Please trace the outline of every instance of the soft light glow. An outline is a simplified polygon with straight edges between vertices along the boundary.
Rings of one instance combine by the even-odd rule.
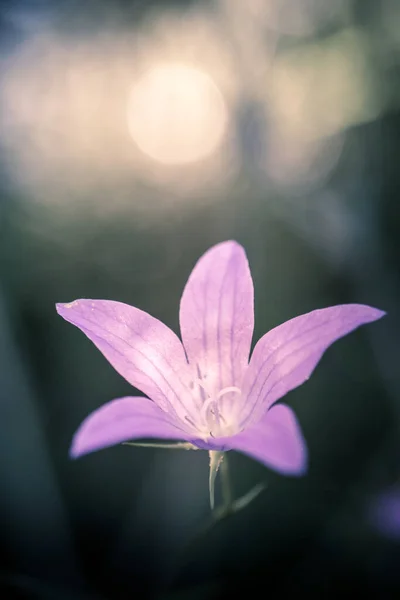
[[[373,75],[368,58],[368,49],[364,37],[356,29],[348,29],[334,35],[322,42],[314,43],[282,53],[275,63],[271,89],[271,111],[275,121],[282,123],[287,131],[293,131],[298,136],[311,140],[315,140],[338,133],[348,127],[375,119],[379,115],[380,108]]]
[[[9,177],[33,200],[62,207],[74,206],[74,210],[86,210],[88,205],[103,217],[119,211],[133,211],[141,217],[159,219],[160,210],[174,210],[184,203],[188,211],[195,202],[213,202],[220,197],[215,190],[225,190],[235,173],[238,165],[232,141],[234,131],[227,120],[236,105],[240,83],[229,45],[209,12],[202,9],[183,15],[158,10],[137,28],[123,32],[105,27],[95,35],[62,35],[50,26],[27,33],[23,42],[2,58],[4,97],[0,119],[1,145],[8,157]],[[136,117],[132,112],[132,99],[151,71],[164,67],[180,67],[181,79],[187,87],[181,92],[180,121],[167,141],[170,145],[166,159],[148,152],[140,137],[141,124],[134,144],[127,119],[134,125]],[[187,145],[181,152],[185,156],[176,158],[183,140]],[[180,81],[175,68],[175,81]]]
[[[127,113],[130,134],[141,151],[156,161],[165,164],[176,165],[195,162],[211,154],[220,145],[227,123],[227,110],[221,93],[211,78],[205,73],[197,69],[175,63],[151,67],[132,87],[129,99]]]

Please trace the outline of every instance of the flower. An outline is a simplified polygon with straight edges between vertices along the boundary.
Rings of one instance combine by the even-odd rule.
[[[209,249],[197,262],[184,289],[180,305],[180,324],[182,341],[163,323],[137,308],[115,301],[82,299],[66,304],[57,304],[58,313],[85,333],[113,366],[128,382],[145,393],[148,397],[126,397],[113,400],[88,416],[74,436],[70,454],[75,457],[129,440],[141,438],[157,438],[186,441],[195,447],[219,452],[234,449],[250,456],[284,474],[301,475],[307,470],[307,448],[294,412],[290,407],[277,401],[308,379],[326,349],[335,341],[361,325],[381,318],[386,313],[370,306],[355,304],[340,305],[314,311],[292,319],[273,329],[258,341],[249,360],[254,321],[252,278],[244,249],[235,241],[226,241]]]

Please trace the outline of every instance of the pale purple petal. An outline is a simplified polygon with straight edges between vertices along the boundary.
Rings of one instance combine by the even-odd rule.
[[[294,413],[286,404],[280,404],[271,408],[260,421],[242,432],[232,437],[229,441],[229,446],[233,449],[248,455],[263,463],[273,469],[287,475],[303,475],[307,469],[307,448],[300,428]]]
[[[240,385],[248,361],[254,324],[253,285],[250,270],[244,249],[235,241],[227,241],[213,247],[200,258],[190,275],[182,296],[180,308],[180,323],[182,338],[189,362],[192,366],[198,378],[204,380],[210,394],[229,386]]]
[[[364,324],[381,318],[385,312],[365,305],[347,304],[316,310],[288,321],[265,334],[255,346],[245,378],[243,388],[242,422],[254,422],[276,401],[308,379],[325,351],[336,340]]]
[[[178,415],[184,422],[187,415],[193,419],[195,413],[191,395],[188,390],[190,374],[183,347],[178,337],[163,323],[137,308],[115,301],[81,299],[69,304],[57,304],[57,311],[62,317],[82,330],[92,341],[112,365],[127,381],[147,395],[164,410]]]
[[[161,409],[149,399],[141,397],[124,397],[107,403],[89,415],[83,422],[75,434],[70,451],[71,457],[76,457],[123,442],[139,438],[184,439],[188,435],[175,425]]]

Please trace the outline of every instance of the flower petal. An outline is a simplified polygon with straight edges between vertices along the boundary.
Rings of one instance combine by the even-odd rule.
[[[119,302],[81,299],[69,304],[57,304],[57,311],[62,317],[82,330],[92,341],[112,365],[127,381],[150,397],[163,410],[179,416],[184,422],[187,415],[195,416],[191,395],[188,390],[190,376],[189,369],[182,345],[178,337],[164,324],[141,310]]]
[[[231,448],[249,455],[273,469],[287,475],[303,475],[307,469],[307,447],[294,413],[291,408],[284,404],[280,404],[271,408],[260,421],[237,435],[232,437],[229,443]]]
[[[248,361],[254,323],[253,284],[248,263],[244,249],[235,241],[227,241],[212,247],[199,259],[188,280],[182,296],[180,308],[180,323],[182,338],[189,362],[196,370],[198,378],[204,380],[205,386],[212,393],[229,386],[240,385]]]
[[[308,379],[326,349],[335,341],[363,324],[374,321],[382,317],[386,313],[366,305],[346,304],[313,311],[290,320],[272,330],[262,337],[254,348],[243,386],[244,403],[241,416],[242,423],[255,422],[276,401]]]
[[[89,415],[83,422],[75,434],[70,451],[71,456],[75,457],[123,442],[138,438],[184,439],[188,435],[168,420],[168,416],[151,400],[141,397],[124,397],[109,402]]]

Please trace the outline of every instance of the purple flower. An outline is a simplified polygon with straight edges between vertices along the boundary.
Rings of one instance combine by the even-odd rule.
[[[385,313],[369,306],[354,304],[340,305],[314,311],[290,320],[267,333],[258,341],[249,360],[254,321],[252,277],[244,250],[237,242],[227,241],[211,248],[200,258],[190,276],[183,293],[180,306],[180,325],[183,344],[166,325],[139,309],[114,301],[81,299],[68,304],[57,304],[57,311],[62,317],[82,330],[124,378],[149,397],[126,397],[113,400],[88,416],[74,436],[71,451],[73,457],[136,438],[159,438],[185,441],[199,448],[218,451],[235,450],[242,452],[285,474],[300,475],[307,469],[307,448],[294,412],[285,404],[276,404],[282,397],[308,379],[326,349],[335,341],[361,325],[381,318]]]

